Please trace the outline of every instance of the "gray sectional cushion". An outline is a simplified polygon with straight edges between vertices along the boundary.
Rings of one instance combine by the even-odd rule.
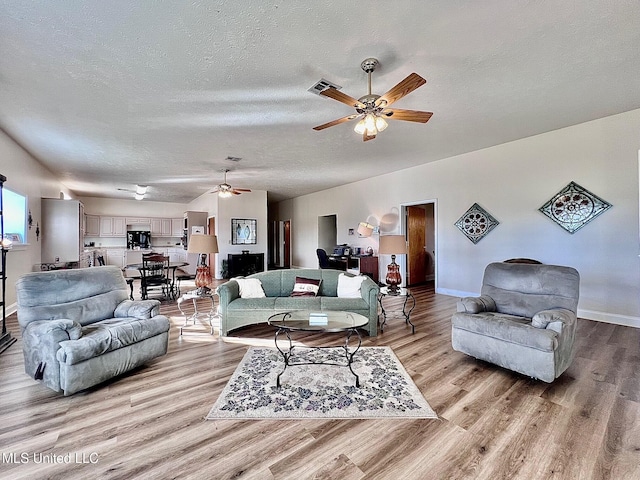
[[[101,322],[86,326],[82,330],[82,335],[79,339],[62,341],[56,355],[58,361],[70,365],[76,364],[96,356],[130,345],[134,344],[168,331],[170,325],[165,316],[158,316],[142,320],[131,318],[108,319]]]
[[[545,351],[553,351],[557,345],[556,339],[557,333],[551,330],[539,329],[532,326],[529,319],[517,316],[492,312],[485,312],[473,315],[455,313],[452,318],[452,325],[457,328],[469,331],[484,336],[491,337],[511,343],[525,346]]]

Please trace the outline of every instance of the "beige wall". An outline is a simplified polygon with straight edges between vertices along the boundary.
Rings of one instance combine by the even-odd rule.
[[[7,255],[7,285],[6,298],[8,313],[15,311],[16,294],[14,285],[17,279],[21,274],[32,271],[33,265],[40,263],[40,244],[36,236],[36,225],[41,224],[40,203],[40,197],[60,198],[60,193],[70,194],[69,190],[54,178],[56,177],[0,130],[0,173],[8,178],[4,186],[28,197],[28,207],[33,217],[33,227],[27,231],[27,246],[13,248]]]
[[[428,164],[282,202],[278,206],[278,219],[292,219],[292,263],[300,267],[316,266],[317,216],[332,213],[338,214],[338,242],[360,246],[370,240],[377,250],[378,238],[362,239],[347,234],[348,228],[354,228],[370,215],[387,220],[389,233],[403,231],[399,217],[402,205],[422,203],[433,199],[436,203],[437,292],[459,296],[477,293],[480,288],[483,270],[488,263],[514,257],[534,257],[545,263],[576,266],[581,275],[580,314],[586,318],[640,326],[640,275],[638,239],[638,152],[640,148],[640,109]],[[572,236],[536,210],[571,180],[613,204],[612,208]],[[474,246],[453,224],[476,201],[499,221],[500,225]],[[381,258],[381,272],[385,272],[388,259]]]

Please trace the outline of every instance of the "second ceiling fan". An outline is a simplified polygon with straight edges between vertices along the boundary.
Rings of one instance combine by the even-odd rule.
[[[210,193],[217,193],[221,197],[229,197],[233,195],[239,195],[242,193],[252,192],[250,189],[237,188],[233,188],[230,184],[227,183],[227,173],[231,170],[227,169],[223,169],[224,175],[224,179],[223,183],[217,185]]]
[[[361,64],[361,68],[368,74],[368,94],[357,99],[341,92],[335,88],[329,87],[319,94],[328,97],[355,108],[357,113],[343,117],[327,123],[314,127],[317,131],[352,120],[361,118],[354,130],[359,134],[363,134],[363,141],[374,139],[378,133],[387,127],[387,119],[426,123],[434,113],[421,111],[389,108],[391,104],[425,84],[426,80],[416,73],[412,73],[382,96],[371,93],[371,74],[380,62],[374,58],[367,58]]]

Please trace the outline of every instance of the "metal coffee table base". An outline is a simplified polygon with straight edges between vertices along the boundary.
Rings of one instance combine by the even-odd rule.
[[[304,362],[296,362],[291,360],[294,355],[294,347],[290,334],[290,330],[283,328],[278,328],[275,334],[275,341],[276,347],[284,359],[284,368],[278,375],[276,381],[276,387],[280,389],[280,377],[289,366],[314,365],[332,365],[344,367],[348,367],[351,372],[356,378],[355,387],[360,387],[359,377],[354,371],[352,367],[354,357],[361,346],[362,338],[357,328],[348,329],[344,346],[314,347],[296,347],[301,348],[317,350],[326,349],[334,349],[339,348],[344,350],[346,363],[328,362],[319,361],[315,362],[310,361]],[[278,338],[281,333],[285,334],[288,340],[289,348],[284,350],[278,345]],[[354,350],[350,352],[349,345],[349,341],[354,333],[357,335],[358,343]]]

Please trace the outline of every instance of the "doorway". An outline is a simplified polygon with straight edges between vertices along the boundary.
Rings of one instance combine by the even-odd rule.
[[[291,220],[274,221],[269,224],[269,261],[268,263],[269,269],[278,269],[282,268],[287,269],[291,268]]]
[[[217,262],[216,261],[216,253],[208,255],[208,262],[210,271],[212,278],[216,278],[216,274],[215,274]],[[216,235],[215,222],[215,216],[211,216],[213,217],[208,217],[207,222],[207,235]]]
[[[436,281],[436,238],[436,202],[433,200],[420,203],[403,205],[404,213],[403,217],[407,241],[407,251],[405,271],[405,276],[408,285],[420,285]]]

